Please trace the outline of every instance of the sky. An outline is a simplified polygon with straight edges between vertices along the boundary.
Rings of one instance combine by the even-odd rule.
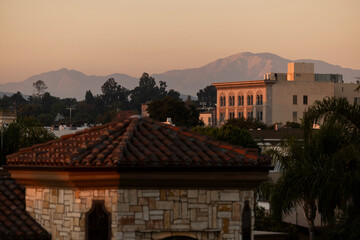
[[[144,72],[153,73],[161,73],[168,70],[200,67],[217,59],[243,52],[251,52],[255,53],[268,52],[290,59],[317,59],[349,68],[360,69],[360,0],[354,0],[188,0],[18,0],[0,0],[0,83],[24,80],[33,75],[63,68],[78,70],[88,75],[108,75],[114,73],[125,73],[138,78]]]

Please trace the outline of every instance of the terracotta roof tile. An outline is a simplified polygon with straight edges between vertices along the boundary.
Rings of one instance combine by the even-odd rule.
[[[196,133],[183,128],[166,125],[148,118],[138,118],[134,117],[122,122],[114,122],[82,131],[71,135],[64,136],[57,140],[43,144],[35,145],[29,148],[22,149],[17,153],[7,156],[7,164],[10,166],[53,166],[76,167],[84,166],[101,167],[194,167],[222,167],[265,166],[270,165],[270,160],[259,154],[256,149],[249,149],[237,146],[233,146]]]
[[[0,239],[52,239],[48,232],[44,229],[26,212],[25,201],[25,188],[14,181],[5,170],[0,170]]]

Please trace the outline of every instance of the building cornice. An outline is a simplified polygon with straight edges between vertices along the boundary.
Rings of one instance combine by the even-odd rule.
[[[255,80],[251,81],[243,81],[229,82],[225,82],[213,83],[211,84],[217,88],[215,89],[223,89],[230,88],[243,87],[241,88],[248,87],[250,88],[255,87],[264,87],[269,83],[273,83],[276,81],[262,80]]]

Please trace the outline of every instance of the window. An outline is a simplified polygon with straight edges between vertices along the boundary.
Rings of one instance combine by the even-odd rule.
[[[221,96],[220,99],[220,107],[222,107],[226,106],[226,97],[225,96]]]
[[[220,122],[222,122],[226,119],[224,119],[225,114],[224,113],[220,113]]]
[[[256,105],[262,105],[263,103],[263,96],[260,94],[259,93],[256,97]]]
[[[234,112],[229,112],[229,118],[234,118],[235,116]]]
[[[253,112],[247,112],[247,118],[251,118],[252,120],[253,116]]]
[[[293,104],[296,105],[297,105],[297,95],[293,95]]]
[[[253,105],[253,96],[252,95],[248,95],[247,98],[247,105]]]
[[[106,209],[104,205],[104,201],[102,200],[94,200],[91,209],[86,214],[86,226],[85,224],[86,232],[86,239],[90,240],[105,239],[111,239],[111,213],[109,213]]]
[[[235,104],[235,97],[233,96],[229,96],[229,106],[234,106]]]
[[[242,95],[243,96],[238,96],[238,106],[243,106],[244,104],[244,96]]]
[[[303,97],[303,104],[306,105],[308,104],[308,97],[309,96],[305,95]]]
[[[297,112],[293,112],[293,122],[297,122]]]
[[[295,74],[296,77],[301,77],[301,74],[297,74],[299,73]]]
[[[263,112],[262,111],[258,111],[257,113],[256,111],[256,120],[258,121],[262,121],[263,119]]]
[[[244,113],[242,112],[238,112],[238,118],[243,118],[244,117]]]

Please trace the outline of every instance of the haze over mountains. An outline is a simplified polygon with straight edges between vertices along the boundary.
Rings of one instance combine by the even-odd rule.
[[[355,70],[334,65],[319,60],[305,59],[291,60],[269,53],[262,53],[256,54],[245,52],[217,60],[198,68],[194,68],[179,70],[173,70],[158,74],[152,74],[156,81],[166,81],[169,89],[174,89],[183,94],[195,96],[199,89],[202,89],[214,82],[224,82],[254,80],[262,80],[265,73],[270,72],[287,72],[287,63],[295,61],[310,62],[315,63],[315,73],[336,73],[343,74],[343,78],[345,82],[355,82],[355,77],[360,77],[360,70]],[[101,93],[101,85],[108,79],[112,77],[121,85],[131,90],[138,85],[139,77],[133,77],[126,74],[115,73],[107,76],[90,76],[75,70],[69,70],[65,68],[56,71],[52,71],[35,75],[21,82],[15,82],[0,84],[0,92],[15,92],[20,91],[21,93],[31,95],[34,89],[32,83],[38,80],[43,80],[48,87],[47,91],[51,93],[51,95],[63,98],[68,97],[74,97],[80,100],[84,99],[86,90],[91,90],[94,95]]]

